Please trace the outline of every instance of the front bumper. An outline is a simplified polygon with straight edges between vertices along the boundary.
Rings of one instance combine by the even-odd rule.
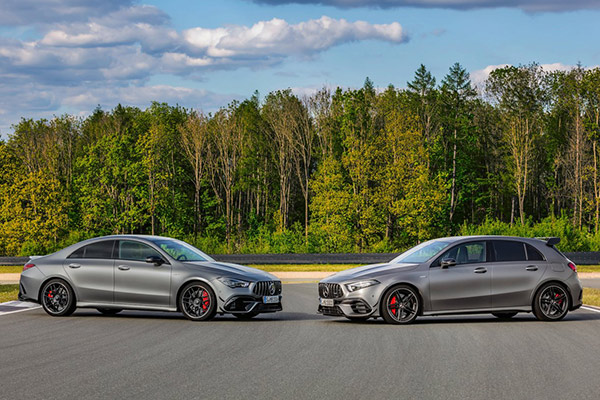
[[[258,313],[265,313],[281,311],[282,307],[281,300],[282,296],[279,294],[277,303],[263,303],[263,297],[260,297],[245,295],[230,297],[222,306],[222,310],[227,313],[237,313],[241,314],[257,312]]]
[[[329,306],[319,304],[317,312],[327,316],[337,316],[360,317],[376,316],[377,305],[372,306],[364,300],[360,298],[342,298],[338,299],[333,299],[335,305]]]
[[[379,316],[379,301],[385,288],[383,284],[378,284],[350,292],[346,286],[346,282],[330,282],[326,281],[319,283],[319,304],[317,312],[329,316],[363,317],[375,317]],[[328,285],[328,291],[323,291],[324,287]]]

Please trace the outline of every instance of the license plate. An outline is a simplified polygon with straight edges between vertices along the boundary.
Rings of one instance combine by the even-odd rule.
[[[278,303],[279,303],[279,296],[264,296],[263,299],[263,303],[267,304]]]
[[[333,307],[334,305],[334,299],[330,299],[320,298],[320,305],[322,306],[329,307]]]

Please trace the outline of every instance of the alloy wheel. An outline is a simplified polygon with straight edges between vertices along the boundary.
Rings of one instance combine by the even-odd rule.
[[[181,305],[183,313],[191,319],[204,319],[212,310],[212,303],[213,301],[212,296],[206,288],[201,285],[191,285],[184,289],[181,299]]]
[[[568,312],[568,296],[565,290],[561,287],[557,285],[550,285],[543,289],[539,296],[539,308],[545,317],[552,320],[561,318]]]
[[[54,281],[45,286],[42,295],[42,301],[45,309],[49,314],[56,315],[62,315],[70,306],[70,291],[65,284],[59,281]]]
[[[387,298],[386,307],[387,307],[388,315],[392,318],[393,322],[400,323],[408,323],[415,319],[418,312],[419,300],[413,290],[405,287],[399,287],[401,288],[394,289]]]

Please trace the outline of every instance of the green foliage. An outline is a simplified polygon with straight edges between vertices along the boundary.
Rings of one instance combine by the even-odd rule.
[[[243,252],[324,252],[399,251],[430,238],[455,234],[490,233],[526,236],[560,236],[562,250],[600,250],[600,69],[577,69],[548,73],[536,64],[495,69],[478,94],[464,68],[456,62],[439,84],[423,64],[404,90],[389,86],[381,92],[368,77],[362,88],[329,90],[324,88],[308,98],[297,97],[291,89],[269,93],[262,101],[257,93],[243,102],[234,102],[210,115],[158,102],[143,110],[119,105],[109,112],[98,108],[85,120],[66,115],[47,120],[22,119],[7,142],[0,141],[0,255],[44,254],[90,237],[119,233],[157,234],[184,239],[210,253]]]

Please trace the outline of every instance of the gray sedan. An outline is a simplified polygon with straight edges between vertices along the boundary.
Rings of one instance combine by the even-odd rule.
[[[317,312],[332,316],[343,316],[352,320],[365,320],[372,317],[381,317],[388,323],[403,324],[412,322],[420,315],[435,315],[477,313],[490,313],[499,318],[510,318],[520,312],[532,312],[539,320],[554,321],[564,318],[568,311],[579,308],[582,303],[582,288],[576,272],[576,266],[554,247],[559,241],[558,237],[545,240],[528,238],[493,236],[473,236],[444,238],[425,242],[407,251],[388,263],[364,266],[343,271],[322,280],[319,284],[320,305]]]
[[[271,274],[249,267],[218,262],[194,247],[182,241],[158,236],[119,235],[90,239],[68,247],[53,254],[32,260],[24,266],[20,281],[19,300],[39,302],[47,313],[54,316],[66,316],[74,312],[76,308],[95,308],[103,314],[115,314],[125,309],[168,311],[180,311],[190,320],[199,321],[211,319],[217,313],[229,313],[241,318],[250,318],[260,313],[282,311],[281,299],[282,283]]]

